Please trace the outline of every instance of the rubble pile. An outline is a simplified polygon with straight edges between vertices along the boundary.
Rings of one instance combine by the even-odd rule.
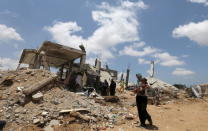
[[[27,96],[24,93],[24,91],[39,82],[54,76],[56,75],[48,71],[37,69],[26,69],[24,70],[14,71],[10,71],[2,75],[1,83],[6,80],[9,80],[13,82],[11,86],[1,84],[0,89],[1,90],[0,95],[0,119],[5,120],[9,123],[14,123],[18,125],[24,125],[31,124],[46,129],[51,128],[51,125],[55,125],[62,126],[65,124],[77,123],[81,122],[90,124],[94,129],[103,128],[113,127],[113,125],[126,118],[128,119],[132,119],[134,118],[122,104],[118,97],[108,97],[104,98],[93,92],[94,95],[87,96],[83,93],[77,93],[71,92],[63,88],[62,86],[55,83],[51,83],[45,86],[43,91],[42,88],[35,92]],[[28,101],[23,104],[21,102],[28,98],[29,97]]]
[[[158,96],[161,103],[163,103],[173,100],[182,96],[183,95],[183,91],[182,93],[180,89],[179,91],[176,87],[169,84],[163,81],[153,77],[147,77],[147,81],[151,88],[149,92],[148,91],[148,95],[149,95],[151,99],[151,96]]]

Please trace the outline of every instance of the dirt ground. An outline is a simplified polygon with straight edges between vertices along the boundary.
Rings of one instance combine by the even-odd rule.
[[[194,99],[189,98],[191,99],[178,100],[171,102],[168,104],[157,106],[152,105],[148,105],[148,112],[151,114],[153,121],[154,126],[148,126],[148,128],[144,128],[138,127],[138,117],[133,120],[129,121],[122,125],[116,126],[112,129],[109,129],[109,131],[145,131],[149,130],[170,131],[207,131],[208,129],[208,98],[200,99]],[[136,111],[136,107],[129,107],[129,110],[133,113],[137,112]],[[130,97],[128,101],[134,101],[134,97]]]

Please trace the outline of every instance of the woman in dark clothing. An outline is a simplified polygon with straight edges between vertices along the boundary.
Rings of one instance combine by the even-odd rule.
[[[144,77],[141,81],[141,84],[139,88],[136,88],[134,92],[138,95],[136,95],[136,100],[137,108],[139,116],[140,122],[140,126],[145,127],[146,125],[145,126],[145,121],[148,120],[150,125],[152,125],[152,121],[151,117],[147,111],[146,109],[147,107],[147,97],[145,93],[146,89],[149,88],[148,83],[147,85],[147,81]]]
[[[116,84],[112,78],[110,85],[110,95],[113,96],[115,95]]]
[[[101,95],[103,96],[107,96],[108,93],[107,93],[109,85],[108,84],[107,80],[105,80],[102,87]]]
[[[0,120],[0,131],[3,131],[4,126],[5,128],[6,122],[7,121],[1,120]]]

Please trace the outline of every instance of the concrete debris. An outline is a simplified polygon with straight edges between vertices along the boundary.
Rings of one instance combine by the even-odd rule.
[[[129,113],[129,115],[128,113],[125,117],[125,119],[129,120],[133,120],[134,119],[134,115]]]
[[[205,96],[208,96],[208,84],[203,84],[199,85],[192,85],[191,88],[186,89],[186,92],[190,95],[188,96],[199,98],[201,98]]]
[[[49,124],[49,126],[53,126],[58,125],[60,124],[59,120],[51,120]]]
[[[33,124],[37,124],[40,123],[40,119],[34,119],[33,122]]]
[[[17,92],[22,92],[24,88],[25,87],[17,87]]]
[[[39,93],[37,93],[32,96],[32,100],[35,102],[41,102],[39,101],[43,100],[43,95],[40,91]]]
[[[105,101],[108,102],[116,103],[120,101],[119,100],[118,96],[103,96]]]
[[[177,91],[178,89],[175,87],[163,81],[153,77],[148,77],[146,78],[149,85],[153,88],[157,88],[165,90]]]
[[[81,119],[88,122],[90,121],[90,117],[89,116],[85,116],[81,114],[78,112],[74,112],[76,111],[72,112],[71,111],[70,116],[80,119]]]
[[[90,111],[89,110],[91,109],[85,108],[79,108],[77,109],[73,109],[65,110],[61,110],[60,113],[64,113],[77,112],[85,112],[89,113]]]
[[[14,83],[8,88],[2,88],[0,95],[4,101],[0,101],[0,105],[2,108],[0,113],[1,119],[5,119],[7,122],[11,122],[21,124],[33,124],[46,130],[54,130],[56,126],[64,125],[66,123],[70,124],[77,123],[90,123],[94,125],[97,131],[97,124],[106,123],[105,128],[114,128],[113,124],[120,121],[119,120],[120,115],[116,115],[116,113],[123,112],[119,114],[128,114],[128,110],[123,110],[123,108],[118,105],[115,110],[113,106],[108,106],[107,101],[111,104],[111,102],[116,103],[120,101],[117,96],[110,96],[104,97],[100,96],[97,92],[93,91],[86,95],[79,95],[84,92],[79,93],[71,92],[64,88],[62,84],[57,84],[49,83],[43,86],[36,91],[30,95],[24,94],[24,91],[35,85],[40,82],[54,76],[54,74],[46,70],[34,69],[24,69],[16,71],[8,72],[7,74],[14,76],[13,79]],[[54,120],[58,120],[60,124],[51,126],[50,122]],[[96,100],[102,101],[103,104],[96,102]],[[108,114],[113,114],[109,116],[105,116]],[[27,79],[27,81],[24,80]]]
[[[53,82],[54,80],[55,78],[56,80],[56,76],[51,76],[51,77],[44,79],[34,84],[27,88],[23,91],[24,94],[29,95],[40,90],[43,86],[44,87],[49,84]]]
[[[49,113],[45,111],[44,111],[40,114],[43,116],[47,116]]]

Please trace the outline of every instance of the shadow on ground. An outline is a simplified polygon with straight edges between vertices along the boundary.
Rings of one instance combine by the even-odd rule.
[[[158,130],[159,128],[158,127],[154,125],[148,125],[150,124],[146,125],[145,129],[152,130]]]
[[[157,126],[148,124],[144,127],[140,126],[137,127],[142,128],[149,130],[158,130],[159,128]]]

